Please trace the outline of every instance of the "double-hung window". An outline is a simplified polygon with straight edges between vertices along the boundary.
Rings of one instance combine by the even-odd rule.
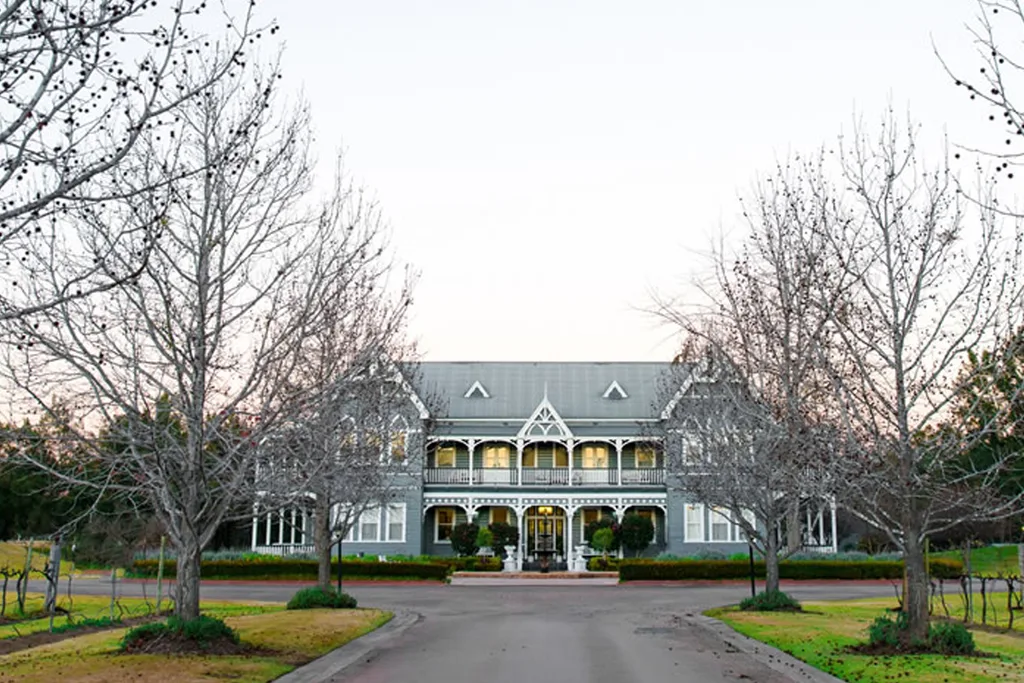
[[[435,542],[448,542],[450,538],[455,525],[456,513],[455,508],[443,507],[435,508]]]
[[[436,450],[435,459],[435,466],[438,468],[454,468],[456,461],[456,448],[452,446],[453,447],[441,447]]]
[[[608,447],[605,445],[586,445],[582,447],[582,462],[584,468],[606,469],[608,466]]]

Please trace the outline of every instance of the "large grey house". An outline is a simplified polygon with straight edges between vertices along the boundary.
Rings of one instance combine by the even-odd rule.
[[[423,450],[410,459],[404,495],[389,505],[365,513],[345,540],[345,552],[371,555],[444,555],[452,553],[448,538],[455,524],[471,519],[482,525],[506,521],[520,529],[519,557],[529,562],[543,545],[553,546],[556,564],[570,565],[586,524],[603,516],[621,517],[630,511],[652,518],[656,539],[646,554],[688,555],[710,547],[728,553],[747,550],[743,534],[727,515],[689,500],[672,483],[654,433],[664,409],[669,364],[644,362],[426,362],[419,365],[411,403],[416,407],[408,420],[409,444]],[[254,551],[305,546],[307,522],[300,513],[272,514],[260,519],[251,532]],[[808,519],[804,533],[809,545],[835,550],[835,518],[824,508]]]

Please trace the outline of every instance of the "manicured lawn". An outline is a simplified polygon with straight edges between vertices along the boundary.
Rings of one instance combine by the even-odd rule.
[[[783,650],[812,665],[847,681],[862,683],[879,683],[902,680],[924,683],[984,683],[1000,681],[1024,681],[1024,638],[1019,634],[973,632],[979,649],[997,656],[988,658],[969,658],[922,655],[891,657],[876,657],[847,654],[844,648],[867,641],[866,628],[871,621],[896,605],[895,599],[889,598],[838,602],[807,602],[802,606],[810,613],[769,613],[741,612],[732,607],[709,610],[708,615],[720,619],[739,632]]]
[[[247,610],[245,605],[220,605],[208,610],[204,602],[204,612],[221,616],[232,613],[224,619],[238,631],[243,641],[261,649],[253,654],[236,656],[185,656],[123,655],[118,653],[119,642],[126,630],[120,629],[81,636],[0,657],[0,682],[70,680],[88,682],[127,680],[149,682],[173,680],[182,682],[228,680],[250,683],[269,681],[355,638],[379,627],[391,619],[391,613],[373,609],[284,611],[280,605],[263,614],[238,614]]]
[[[989,576],[1016,576],[1020,574],[1017,557],[1017,548],[1015,544],[1005,546],[988,546],[971,550],[971,573]],[[931,553],[932,558],[950,558],[962,561],[964,556],[960,550],[951,550]]]
[[[71,616],[59,614],[54,617],[54,625],[58,626],[88,618],[110,617],[110,597],[98,596],[75,596],[73,601],[62,595],[58,600],[58,605],[69,611]],[[39,614],[44,602],[44,595],[40,593],[27,593],[26,608],[29,618],[0,626],[0,640],[49,629],[49,616]],[[281,611],[284,607],[279,603],[204,602],[204,612],[221,618],[277,611]],[[155,596],[147,602],[140,598],[120,598],[115,605],[115,618],[125,619],[155,614]],[[7,608],[7,617],[16,617],[16,605],[13,601],[13,590]],[[162,605],[165,610],[170,604],[166,599]]]

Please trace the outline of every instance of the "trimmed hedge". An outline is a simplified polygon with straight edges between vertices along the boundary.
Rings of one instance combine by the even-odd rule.
[[[587,567],[588,571],[618,571],[620,562],[624,561],[614,557],[608,557],[607,559],[601,556],[588,558]],[[639,560],[631,560],[635,562]]]
[[[441,564],[448,567],[449,572],[464,571],[496,572],[502,570],[502,563],[500,558],[492,557],[469,556],[467,557],[436,557],[431,559],[432,563]]]
[[[201,576],[206,579],[277,579],[316,580],[318,573],[318,564],[316,560],[274,558],[257,561],[245,560],[224,560],[204,561],[201,565]],[[395,577],[445,581],[449,572],[448,565],[435,563],[358,561],[342,560],[342,576],[380,578]],[[137,576],[152,578],[157,576],[158,560],[136,560],[133,566],[133,573]],[[176,561],[166,560],[164,566],[164,577],[176,576]],[[337,561],[332,563],[332,574],[337,575]]]
[[[675,561],[623,560],[619,563],[620,581],[643,580],[695,580],[744,579],[749,577],[749,562],[736,560],[679,560]],[[903,561],[869,561],[801,560],[797,561],[784,561],[779,564],[780,578],[800,580],[817,579],[841,579],[848,580],[871,579],[901,579],[903,575]],[[930,562],[931,575],[935,578],[958,578],[962,572],[962,564],[956,560],[936,559]],[[763,561],[755,561],[754,566],[755,577],[765,578],[765,566]]]

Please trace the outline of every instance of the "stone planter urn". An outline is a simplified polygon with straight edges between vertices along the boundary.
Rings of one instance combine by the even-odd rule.
[[[518,566],[516,558],[516,546],[504,546],[505,554],[505,558],[503,561],[503,572],[513,572],[518,571]]]

